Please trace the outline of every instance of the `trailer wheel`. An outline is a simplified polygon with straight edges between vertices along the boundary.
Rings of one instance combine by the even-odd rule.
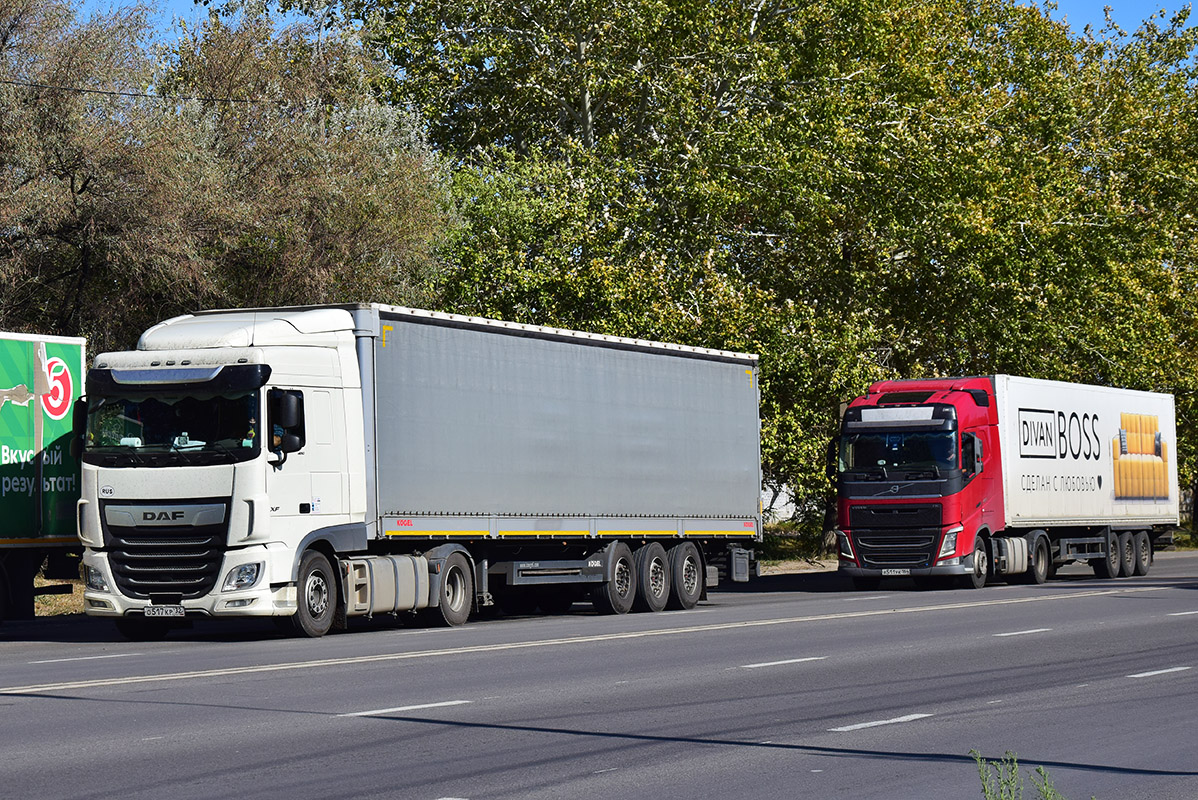
[[[446,557],[442,568],[438,603],[436,609],[429,609],[429,615],[435,623],[453,627],[464,624],[468,619],[472,609],[474,597],[473,575],[466,557],[460,552],[455,552]]]
[[[115,627],[122,636],[131,641],[141,642],[160,641],[168,636],[169,624],[158,619],[148,619],[138,616],[136,617],[121,617],[114,620]]]
[[[1120,574],[1124,577],[1130,577],[1135,574],[1136,558],[1136,552],[1133,542],[1133,536],[1132,532],[1124,532],[1119,534],[1118,539],[1120,562]]]
[[[1106,534],[1105,546],[1106,550],[1105,557],[1090,560],[1096,576],[1102,578],[1113,578],[1118,577],[1120,571],[1121,557],[1119,551],[1118,536],[1109,530]]]
[[[1143,531],[1139,531],[1134,534],[1133,541],[1133,546],[1135,553],[1134,575],[1142,576],[1147,575],[1153,560],[1152,545],[1147,532]]]
[[[636,577],[636,567],[631,551],[626,544],[619,542],[613,546],[611,557],[612,579],[593,589],[592,599],[596,609],[602,614],[624,614],[630,612],[635,599],[637,582]]]
[[[332,625],[336,607],[336,577],[328,558],[318,550],[307,550],[301,559],[297,586],[297,611],[290,617],[293,633],[310,638],[318,638],[328,633]]]
[[[670,595],[667,607],[673,609],[693,609],[698,603],[704,587],[704,572],[698,548],[691,542],[685,540],[671,548],[668,554],[671,574]]]
[[[980,535],[976,535],[973,553],[973,569],[971,573],[960,576],[959,582],[960,588],[971,589],[981,589],[986,585],[989,569],[989,561],[986,540]]]
[[[1048,579],[1051,571],[1051,558],[1047,541],[1044,537],[1040,535],[1032,546],[1031,561],[1026,577],[1028,583],[1038,585],[1045,583]]]
[[[639,611],[658,612],[665,608],[669,599],[671,580],[671,570],[664,549],[660,543],[653,542],[638,549],[634,555],[637,571],[637,588],[634,608]]]

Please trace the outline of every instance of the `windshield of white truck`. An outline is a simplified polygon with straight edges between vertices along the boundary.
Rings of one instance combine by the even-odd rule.
[[[857,480],[901,480],[934,479],[945,477],[951,472],[959,469],[955,431],[899,431],[884,431],[851,433],[843,436],[840,443],[839,470],[842,475],[848,473]]]
[[[259,392],[255,391],[215,395],[132,397],[91,397],[89,401],[84,457],[87,461],[106,465],[143,466],[214,464],[249,460],[259,452],[263,431],[260,418]]]

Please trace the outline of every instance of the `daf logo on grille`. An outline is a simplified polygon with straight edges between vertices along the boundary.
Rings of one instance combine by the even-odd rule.
[[[147,505],[126,504],[106,506],[104,510],[105,520],[109,526],[124,527],[155,526],[203,526],[220,525],[226,521],[226,507],[224,503],[201,503],[197,504]]]
[[[185,514],[182,510],[172,512],[162,511],[157,512],[149,511],[142,512],[142,520],[146,522],[155,521],[176,521],[184,519]]]

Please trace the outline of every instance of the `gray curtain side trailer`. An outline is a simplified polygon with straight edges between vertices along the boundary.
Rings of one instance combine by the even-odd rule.
[[[369,552],[381,556],[419,556],[430,561],[429,603],[451,624],[465,619],[458,595],[471,595],[481,607],[497,601],[506,610],[559,612],[586,598],[606,612],[693,606],[719,573],[734,580],[747,580],[753,543],[760,540],[760,453],[756,356],[701,349],[375,305],[353,307],[365,418]],[[350,562],[345,573],[348,613],[376,613],[393,605],[389,590],[367,599],[362,591],[380,569],[402,574],[410,567]]]

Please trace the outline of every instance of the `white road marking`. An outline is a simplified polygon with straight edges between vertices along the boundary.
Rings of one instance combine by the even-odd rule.
[[[601,774],[616,771],[620,768],[607,768],[594,771],[590,774]]]
[[[165,673],[18,686],[0,687],[0,695],[29,694],[159,682],[206,679],[243,675],[325,668],[343,668],[347,666],[508,651],[689,634],[893,615],[916,614],[994,606],[1039,603],[1103,596],[1114,596],[1159,591],[1172,587],[1146,586],[1102,589],[1075,593],[1051,594],[949,603],[939,605],[841,612],[825,614],[664,628],[616,633],[415,651],[220,668],[185,672]]]
[[[1177,612],[1168,614],[1167,616],[1185,616],[1198,614],[1198,611],[1187,611],[1185,612]]]
[[[993,634],[994,637],[1007,637],[1025,635],[1051,631],[1053,629],[1045,628],[1039,628],[1035,629],[1031,629],[1019,631]]]
[[[1003,702],[1000,698],[999,700],[994,700],[988,701],[987,705],[988,704],[1000,704]]]
[[[1182,666],[1163,669],[1128,675],[1125,677],[1132,678],[1142,678],[1155,676],[1165,674],[1180,672],[1190,670],[1191,666]]]
[[[932,714],[922,713],[915,713],[891,719],[874,721],[827,729],[831,732],[849,732],[869,728],[894,724],[909,722],[933,716]]]
[[[347,713],[336,715],[339,717],[362,717],[413,711],[470,704],[472,700],[454,700],[438,702],[412,705],[383,709]]]
[[[824,660],[828,657],[805,657],[769,662],[765,662],[741,665],[742,669],[753,669],[792,664]]]
[[[28,664],[33,665],[57,663],[81,661],[120,658],[141,655],[140,653],[130,653],[126,654],[114,654],[94,656],[53,659],[28,662]]]

